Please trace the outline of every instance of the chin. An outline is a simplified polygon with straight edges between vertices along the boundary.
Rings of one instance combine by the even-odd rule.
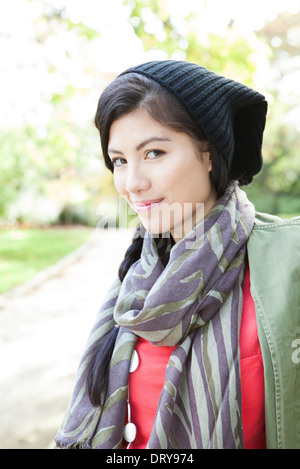
[[[165,226],[167,227],[157,225],[154,223],[148,223],[144,221],[140,218],[140,220],[144,227],[152,236],[157,238],[163,235],[163,237],[169,237],[171,236],[170,232],[170,228],[169,226]]]

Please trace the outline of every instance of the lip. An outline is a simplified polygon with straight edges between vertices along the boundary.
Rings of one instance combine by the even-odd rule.
[[[163,198],[160,199],[146,200],[139,202],[132,202],[132,205],[135,210],[139,212],[141,211],[145,211],[150,210],[161,203],[163,200]]]

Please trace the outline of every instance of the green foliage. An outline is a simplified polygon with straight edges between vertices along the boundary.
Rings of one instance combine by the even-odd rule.
[[[101,166],[99,156],[100,148],[95,155],[95,145],[99,146],[97,134],[90,122],[86,127],[80,127],[68,119],[65,109],[70,98],[68,92],[67,97],[61,96],[53,108],[53,115],[46,127],[37,127],[27,124],[22,127],[9,129],[1,132],[0,139],[1,156],[0,161],[0,182],[1,186],[0,201],[0,220],[7,220],[11,207],[16,203],[20,205],[30,192],[32,199],[37,202],[32,206],[31,211],[36,211],[27,218],[28,210],[17,210],[17,216],[16,221],[37,224],[54,222],[59,221],[54,217],[43,213],[39,223],[38,206],[43,211],[38,199],[44,200],[48,198],[57,206],[58,216],[62,219],[75,193],[75,200],[78,206],[77,213],[81,212],[80,221],[85,224],[91,225],[96,221],[84,203],[97,192],[101,196],[100,178]],[[74,215],[70,220],[78,219],[79,215]],[[93,203],[91,210],[96,208]]]
[[[258,211],[269,212],[275,214],[295,215],[300,214],[300,161],[299,156],[300,136],[294,127],[285,123],[282,119],[287,111],[287,106],[276,100],[271,107],[265,136],[264,151],[264,165],[260,173],[255,177],[253,182],[250,186],[245,188],[248,195],[254,203]]]
[[[36,163],[32,157],[30,147],[33,143],[30,137],[30,130],[27,126],[21,129],[9,130],[0,134],[0,146],[1,150],[0,167],[0,185],[1,189],[0,198],[0,218],[5,216],[9,205],[15,201],[26,185],[30,185],[37,182],[35,178],[35,169]]]
[[[56,222],[60,225],[84,225],[92,227],[95,227],[97,223],[96,208],[94,205],[92,200],[87,200],[86,202],[80,203],[68,203],[62,207]]]
[[[85,38],[89,41],[90,41],[101,36],[101,34],[93,29],[87,26],[81,22],[77,23],[72,22],[69,18],[66,18],[65,21],[69,31],[73,30],[76,34],[77,35]]]
[[[172,23],[171,17],[166,8],[165,2],[161,2],[157,0],[124,0],[124,4],[128,5],[131,9],[129,21],[133,27],[136,35],[142,39],[143,45],[145,51],[157,48],[165,52],[169,55],[175,50],[180,48],[180,41],[184,38],[176,29]],[[150,20],[154,26],[151,27]]]
[[[183,59],[200,64],[218,73],[238,78],[250,86],[256,68],[252,56],[253,50],[246,38],[237,36],[229,29],[226,35],[208,34],[204,41],[201,41],[195,31],[198,27],[193,24],[198,20],[196,14],[189,14],[184,19],[186,26],[187,33],[185,34],[177,30],[168,11],[166,2],[160,2],[156,0],[124,0],[124,4],[130,6],[131,12],[129,20],[134,28],[136,35],[142,39],[144,50],[158,49],[164,51],[170,59],[176,55]],[[152,22],[156,27],[151,26]]]
[[[295,115],[300,113],[299,102],[299,86],[291,86],[293,76],[299,68],[298,61],[300,41],[299,32],[300,11],[298,14],[282,13],[274,20],[268,23],[258,34],[260,40],[272,45],[269,60],[276,78],[269,81],[269,90],[274,99],[270,102],[264,141],[264,151],[265,163],[261,172],[247,190],[254,201],[257,208],[262,211],[269,211],[276,214],[295,215],[300,215],[300,159],[299,155],[300,139],[299,131],[292,119],[287,119],[292,109]]]
[[[226,75],[233,78],[235,77],[249,86],[253,83],[253,77],[256,68],[252,58],[253,50],[245,38],[237,37],[233,40],[231,36],[224,37],[213,34],[209,34],[206,39],[203,45],[195,35],[189,34],[187,38],[188,46],[185,51],[186,56],[186,60],[200,64],[222,75]]]
[[[67,14],[65,7],[60,8],[55,6],[48,2],[44,2],[44,11],[43,16],[47,21],[48,25],[54,24],[61,23],[67,31],[73,31],[78,37],[82,37],[90,41],[101,36],[99,32],[91,28],[85,24],[81,22],[75,22],[70,19]]]

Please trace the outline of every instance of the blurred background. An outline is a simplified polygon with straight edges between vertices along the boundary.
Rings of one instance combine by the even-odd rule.
[[[12,288],[22,284],[89,241],[97,226],[103,226],[103,219],[109,224],[112,216],[120,228],[126,228],[118,210],[118,198],[113,187],[112,176],[102,164],[99,137],[93,122],[98,99],[103,88],[119,73],[131,66],[145,61],[168,58],[192,61],[253,87],[265,95],[269,104],[268,118],[263,147],[264,167],[246,191],[258,210],[286,217],[300,215],[300,0],[253,0],[247,3],[236,0],[112,0],[11,0],[2,5],[0,20],[1,79],[0,99],[0,295],[6,295]],[[109,255],[111,240],[104,234],[100,256],[103,274],[112,263]],[[3,307],[0,302],[0,318],[6,313],[11,317],[18,308],[11,310]],[[116,238],[115,245],[123,255],[124,245]]]
[[[2,7],[0,19],[1,76],[0,99],[1,112],[0,117],[0,220],[3,228],[20,223],[32,226],[75,223],[94,226],[101,215],[101,202],[115,203],[111,175],[103,168],[98,135],[93,123],[96,106],[102,88],[126,67],[152,59],[182,59],[197,62],[215,71],[254,87],[266,95],[269,105],[268,123],[264,141],[265,167],[248,190],[258,210],[279,214],[300,214],[300,158],[299,154],[300,126],[300,2],[293,0],[254,0],[249,4],[235,0],[222,1],[218,0],[112,0],[108,2],[92,0],[11,0]]]

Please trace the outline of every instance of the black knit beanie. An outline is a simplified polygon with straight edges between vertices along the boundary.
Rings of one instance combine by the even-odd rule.
[[[258,173],[262,166],[262,142],[267,110],[267,103],[263,95],[240,83],[223,77],[199,65],[183,61],[165,60],[167,61],[152,61],[129,69],[120,74],[137,73],[152,79],[169,90],[184,106],[197,123],[208,139],[215,147],[220,154],[225,158],[230,177],[239,180],[243,185],[251,182],[254,175]]]

